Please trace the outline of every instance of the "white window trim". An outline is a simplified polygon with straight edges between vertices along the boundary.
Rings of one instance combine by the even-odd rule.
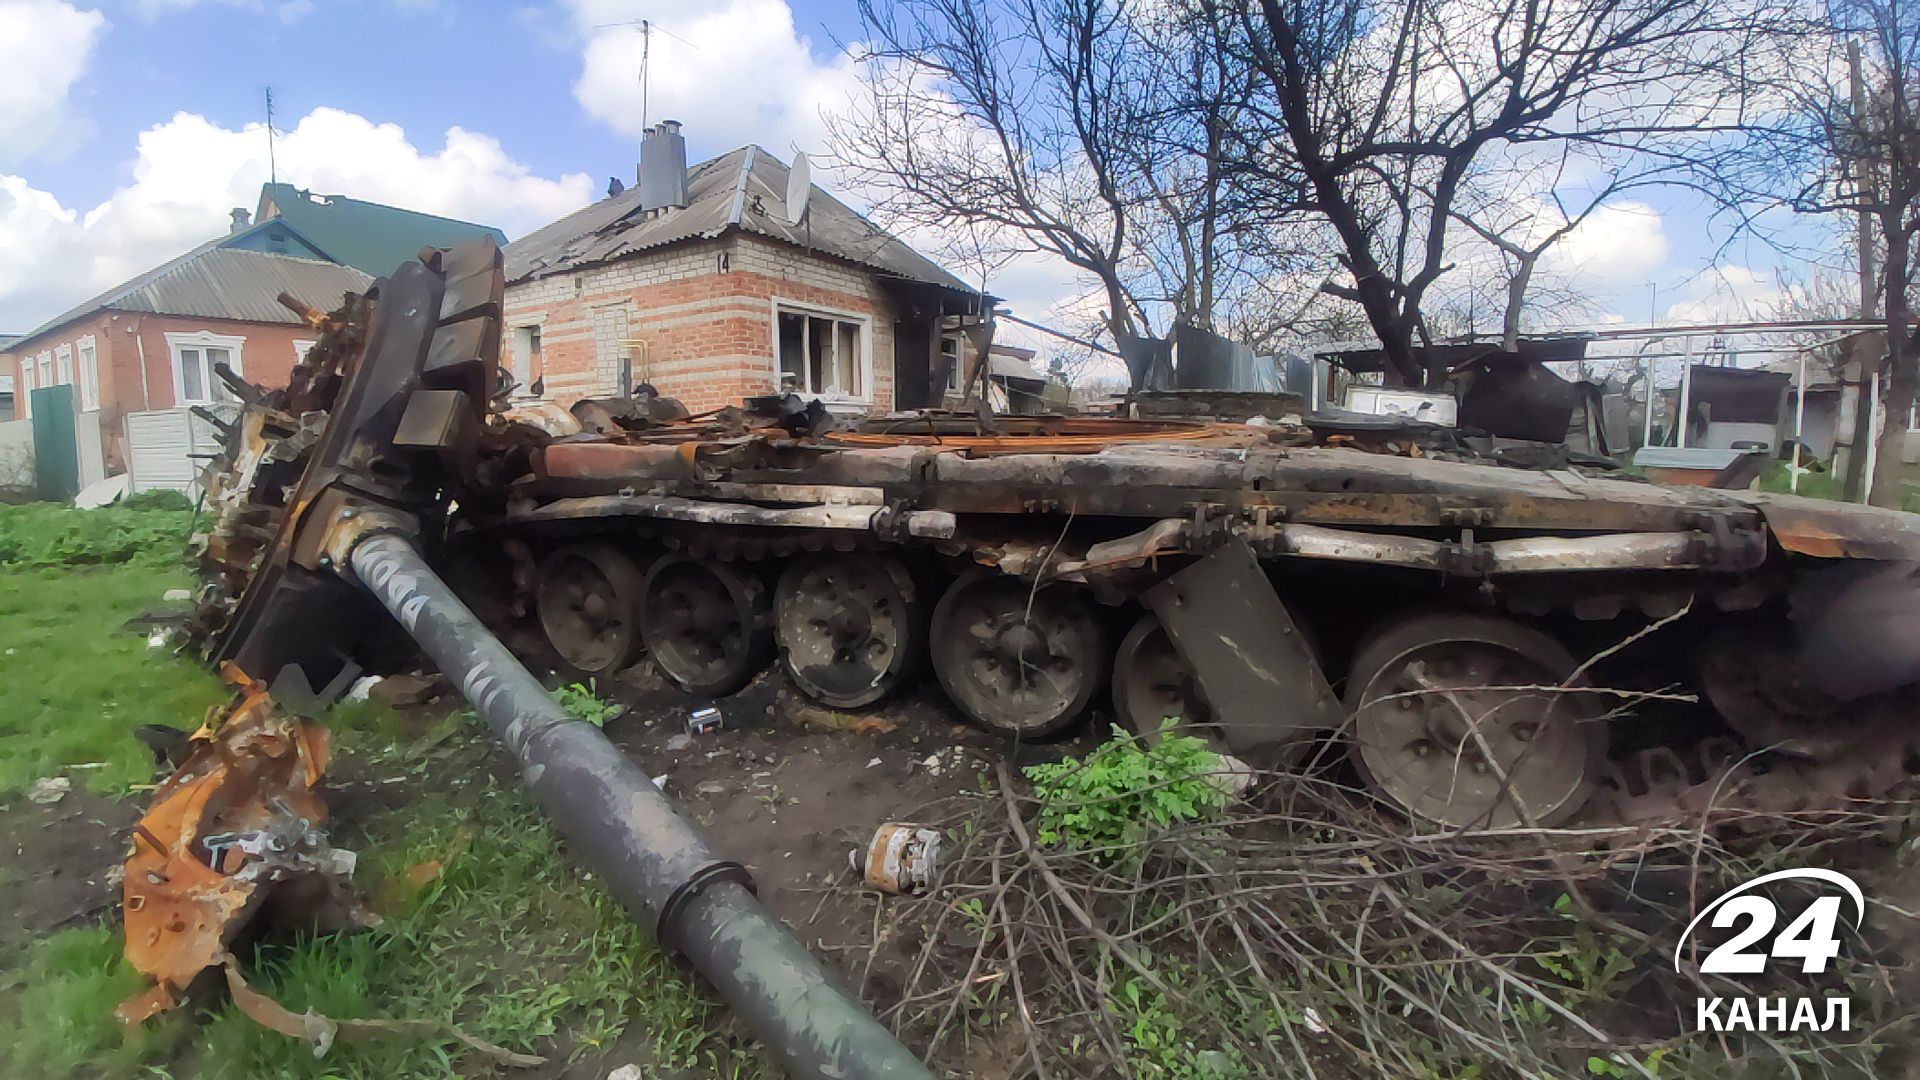
[[[34,357],[22,355],[16,358],[17,375],[15,392],[21,403],[21,419],[31,418],[31,391],[35,388]]]
[[[89,334],[80,338],[76,347],[76,366],[78,378],[77,382],[81,411],[98,411],[100,407],[100,394],[97,344],[94,335]]]
[[[63,343],[55,347],[56,373],[56,380],[59,385],[75,385],[73,351],[70,344]]]
[[[293,339],[292,344],[296,366],[305,362],[308,353],[315,344],[316,340]]]
[[[770,303],[771,374],[774,388],[778,392],[781,382],[779,317],[783,312],[832,318],[859,324],[861,328],[861,384],[865,392],[860,395],[829,394],[806,390],[806,396],[820,398],[823,402],[868,405],[874,401],[873,320],[871,315],[773,296]]]
[[[206,368],[208,397],[189,399],[185,396],[183,373],[180,352],[182,348],[226,348],[231,358],[230,366],[236,375],[244,373],[242,348],[245,340],[244,336],[221,335],[204,330],[191,332],[168,332],[164,335],[168,343],[175,407],[184,407],[196,404],[209,405],[219,402],[218,392],[213,384],[217,377],[213,375],[210,364]]]
[[[944,389],[948,392],[959,392],[963,390],[966,364],[966,336],[956,330],[939,334],[939,343],[951,340],[955,343],[953,362],[949,369],[947,383]]]
[[[56,385],[54,374],[52,353],[48,351],[42,351],[37,354],[38,373],[36,386],[47,387]]]

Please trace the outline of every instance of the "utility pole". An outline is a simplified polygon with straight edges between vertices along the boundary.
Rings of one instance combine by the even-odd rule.
[[[1848,47],[1851,137],[1840,141],[1834,150],[1852,155],[1851,169],[1855,185],[1860,319],[1873,318],[1876,293],[1873,266],[1871,203],[1873,179],[1865,147],[1868,121],[1861,53],[1858,43],[1850,40]],[[1866,501],[1866,471],[1870,447],[1876,436],[1877,389],[1880,361],[1873,354],[1871,338],[1864,332],[1852,338],[1842,371],[1851,369],[1855,375],[1853,421],[1849,439],[1843,493],[1847,501]]]

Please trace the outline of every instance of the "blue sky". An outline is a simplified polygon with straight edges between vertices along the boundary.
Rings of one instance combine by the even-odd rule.
[[[518,236],[601,195],[610,173],[630,177],[639,127],[639,29],[604,25],[650,17],[668,33],[654,36],[653,118],[681,119],[696,157],[755,141],[782,156],[826,148],[821,112],[839,111],[856,84],[854,68],[835,41],[858,36],[851,4],[803,0],[555,0],[543,3],[455,3],[439,0],[0,0],[0,71],[20,73],[0,83],[0,330],[25,330],[67,306],[221,232],[231,206],[252,206],[267,169],[263,91],[274,88],[282,178],[316,189],[485,221]],[[1747,245],[1714,264],[1715,242],[1686,201],[1658,195],[1599,216],[1554,255],[1557,270],[1596,303],[1598,321],[1646,321],[1653,281],[1661,319],[1751,314],[1773,296],[1776,255]],[[1079,289],[1059,265],[1038,257],[1017,260],[992,283],[1026,317],[1064,319]],[[836,191],[858,206],[858,191]]]

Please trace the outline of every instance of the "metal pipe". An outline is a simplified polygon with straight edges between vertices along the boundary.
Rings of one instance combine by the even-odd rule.
[[[578,854],[598,873],[612,894],[668,948],[681,953],[705,976],[754,1035],[797,1077],[932,1079],[921,1062],[828,974],[750,894],[745,868],[718,857],[644,772],[592,725],[571,718],[435,573],[403,535],[374,531],[354,543],[349,559],[355,577],[388,609],[518,759],[525,783]]]

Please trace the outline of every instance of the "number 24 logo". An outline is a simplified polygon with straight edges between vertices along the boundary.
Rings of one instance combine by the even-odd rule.
[[[1724,894],[1693,918],[1677,942],[1674,955],[1675,970],[1680,970],[1682,950],[1700,923],[1711,916],[1711,926],[1724,929],[1745,923],[1730,939],[1711,950],[1699,967],[1702,973],[1730,975],[1763,973],[1770,958],[1800,961],[1800,971],[1810,974],[1823,973],[1839,951],[1837,928],[1844,898],[1852,900],[1856,928],[1864,915],[1864,896],[1856,884],[1844,874],[1818,867],[1768,873]],[[1846,895],[1818,896],[1773,939],[1770,949],[1762,951],[1753,946],[1772,932],[1778,920],[1778,910],[1772,899],[1752,893],[1762,885],[1789,879],[1812,879],[1838,888]]]

